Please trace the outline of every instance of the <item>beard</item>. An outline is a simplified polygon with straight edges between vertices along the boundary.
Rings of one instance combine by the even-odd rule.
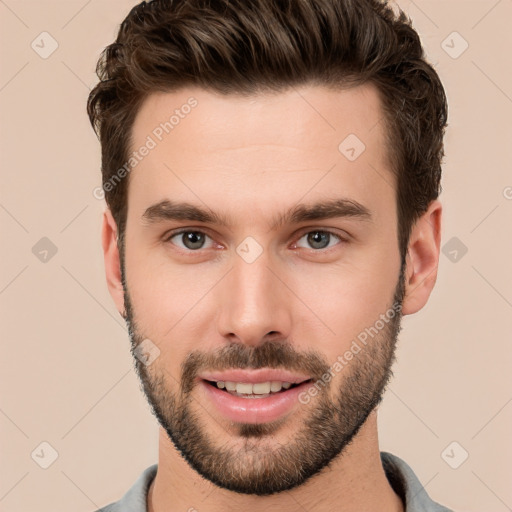
[[[337,375],[327,382],[322,378],[332,366],[316,351],[297,352],[286,340],[268,340],[256,346],[248,346],[242,343],[230,343],[213,352],[191,351],[182,363],[179,380],[157,364],[158,360],[147,366],[137,357],[136,348],[147,338],[139,329],[134,318],[135,314],[127,287],[123,259],[121,257],[121,272],[124,291],[125,313],[136,370],[153,413],[175,447],[190,467],[204,478],[221,488],[239,493],[263,496],[281,492],[300,486],[340,456],[381,401],[386,387],[392,375],[391,368],[395,360],[395,349],[401,321],[401,306],[404,295],[404,264],[393,296],[393,315],[389,320]],[[304,406],[306,418],[292,434],[287,436],[285,444],[277,442],[273,434],[286,425],[287,418],[267,423],[231,423],[231,429],[235,429],[237,437],[231,442],[221,442],[212,435],[211,422],[216,420],[210,416],[205,420],[206,411],[192,394],[197,384],[196,378],[203,370],[225,370],[234,368],[247,369],[267,368],[292,370],[311,376],[313,382],[323,382],[318,394]]]

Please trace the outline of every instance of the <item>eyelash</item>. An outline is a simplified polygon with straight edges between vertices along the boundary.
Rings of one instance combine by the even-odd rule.
[[[328,229],[314,229],[308,231],[302,232],[295,243],[296,243],[305,236],[312,233],[326,233],[338,239],[341,244],[348,243],[348,239],[343,237],[339,234],[332,231]],[[208,234],[200,229],[192,229],[188,228],[175,231],[168,233],[164,238],[164,243],[172,243],[171,239],[181,234],[188,233],[198,233],[204,235],[209,238],[212,239]],[[322,249],[316,249],[310,248],[309,250],[316,253],[325,253],[331,250],[339,244],[336,244],[335,246]],[[198,253],[207,249],[196,249],[198,250],[184,249],[178,246],[178,250],[185,252],[189,254]]]

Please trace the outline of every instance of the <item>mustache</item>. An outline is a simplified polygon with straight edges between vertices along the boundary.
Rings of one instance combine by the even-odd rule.
[[[239,343],[230,343],[210,353],[205,353],[197,350],[190,353],[181,364],[181,375],[182,391],[185,395],[191,391],[199,373],[206,370],[220,371],[234,369],[259,369],[263,368],[278,369],[285,369],[309,375],[316,381],[331,368],[320,353],[314,350],[310,350],[301,353],[297,352],[289,342],[283,341],[268,340],[258,346],[249,346]]]

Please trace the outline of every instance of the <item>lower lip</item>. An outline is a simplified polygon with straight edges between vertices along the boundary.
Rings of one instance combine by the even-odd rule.
[[[273,393],[269,396],[264,398],[247,398],[236,396],[211,385],[205,381],[201,379],[200,384],[204,390],[209,400],[211,400],[219,412],[224,416],[233,422],[246,423],[264,423],[274,421],[291,412],[296,405],[300,403],[297,396],[311,385],[309,381],[295,387],[278,393]]]

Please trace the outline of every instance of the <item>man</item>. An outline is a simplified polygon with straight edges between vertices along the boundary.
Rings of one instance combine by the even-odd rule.
[[[128,325],[136,369],[160,427],[159,463],[147,468],[123,498],[101,510],[129,512],[230,511],[447,511],[429,497],[411,468],[400,457],[378,450],[377,409],[390,377],[401,316],[417,312],[426,304],[436,279],[440,240],[441,206],[438,199],[447,111],[445,93],[436,73],[425,60],[419,38],[404,15],[375,0],[156,0],[135,6],[120,27],[116,42],[106,49],[98,66],[100,81],[89,97],[88,114],[101,139],[103,184],[107,206],[103,221],[102,241],[109,291]]]

